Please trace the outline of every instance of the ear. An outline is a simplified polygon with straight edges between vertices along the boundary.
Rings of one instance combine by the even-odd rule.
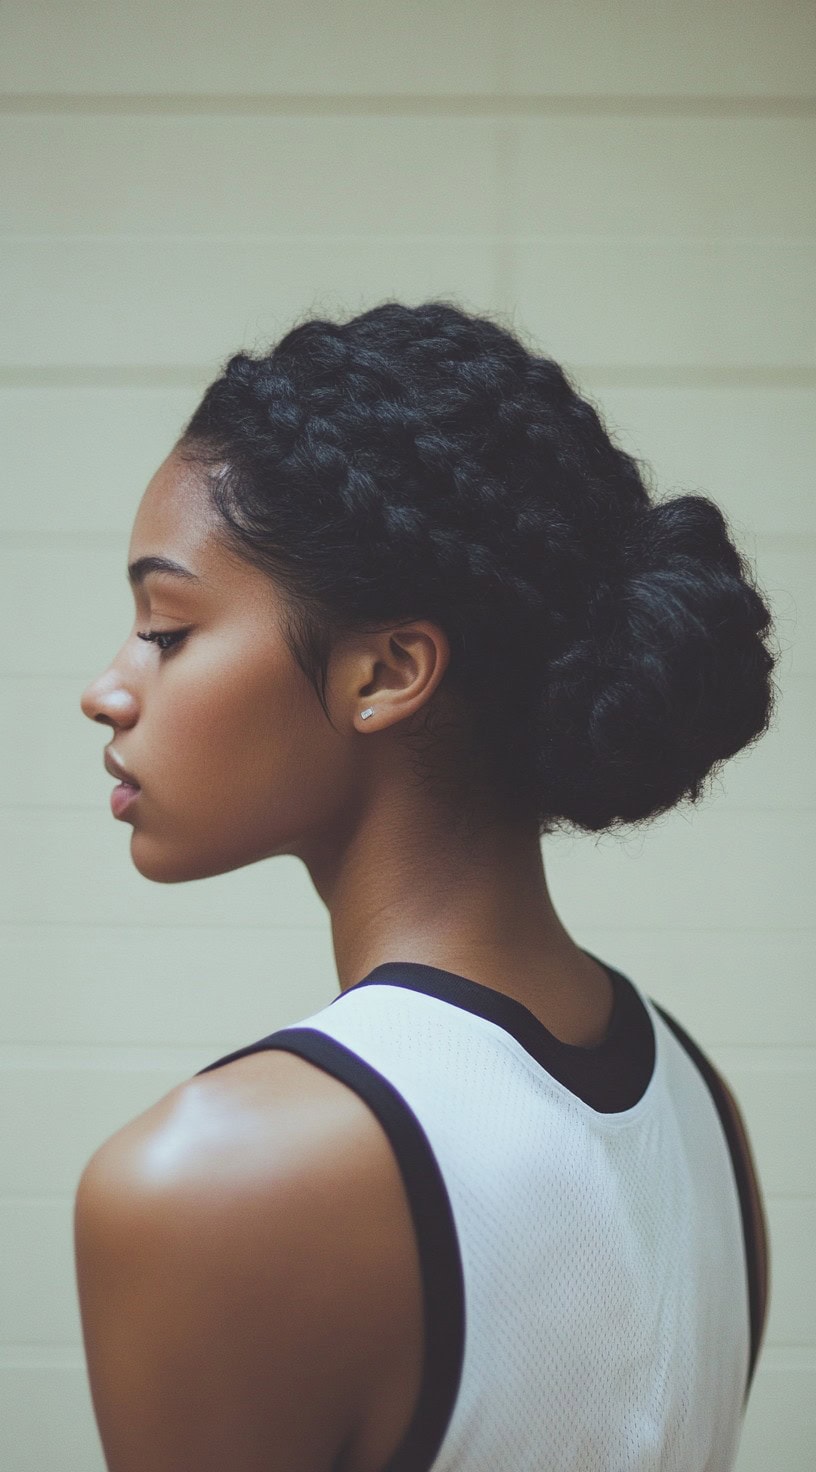
[[[411,716],[428,702],[442,679],[451,657],[450,643],[444,631],[432,621],[422,620],[394,626],[385,630],[360,636],[352,653],[348,688],[352,722],[358,730],[382,730]]]

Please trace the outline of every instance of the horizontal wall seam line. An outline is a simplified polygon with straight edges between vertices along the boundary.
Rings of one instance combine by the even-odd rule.
[[[464,230],[350,230],[346,229],[205,231],[199,230],[57,230],[49,231],[3,230],[0,234],[0,245],[84,243],[129,243],[165,245],[169,243],[261,244],[346,243],[358,244],[373,240],[410,244],[447,242],[498,241],[510,244],[534,245],[554,242],[606,244],[609,240],[629,244],[662,245],[668,243],[718,245],[769,243],[776,245],[797,245],[816,250],[816,235],[813,231],[737,230],[698,230],[680,233],[669,231],[611,231],[516,229],[508,230],[495,227]]]
[[[23,1193],[9,1192],[0,1192],[0,1203],[13,1204],[34,1201],[42,1202],[51,1201],[63,1203],[73,1200],[73,1192],[27,1192]]]
[[[0,535],[3,539],[0,552],[13,547],[18,550],[39,550],[45,547],[57,550],[85,551],[91,549],[117,553],[121,550],[121,534],[115,530],[101,530],[97,528],[78,528],[74,525],[62,527],[0,527]],[[808,530],[804,527],[786,531],[771,527],[763,528],[755,523],[751,523],[746,534],[757,542],[765,545],[772,544],[784,550],[800,551],[805,546],[816,554],[816,532]],[[30,672],[13,672],[27,678]]]
[[[593,380],[598,387],[664,388],[747,387],[772,390],[788,388],[816,388],[816,364],[750,365],[682,365],[650,364],[620,365],[568,362],[562,359],[566,372]],[[143,388],[182,387],[197,390],[219,371],[222,361],[218,359],[209,364],[155,364],[9,365],[0,367],[0,388]]]
[[[95,1041],[89,1040],[73,1043],[50,1042],[38,1040],[32,1043],[12,1042],[0,1042],[0,1072],[26,1072],[37,1069],[63,1068],[66,1063],[82,1067],[82,1059],[72,1055],[90,1053],[111,1053],[111,1063],[129,1058],[134,1062],[140,1062],[143,1054],[175,1056],[179,1054],[194,1055],[223,1045],[223,1037],[214,1041],[180,1042]],[[726,1038],[711,1035],[706,1037],[706,1047],[726,1051],[732,1059],[741,1054],[784,1054],[786,1058],[773,1060],[775,1066],[783,1066],[789,1054],[797,1065],[801,1063],[800,1053],[813,1054],[812,1062],[816,1065],[816,1043],[769,1043],[765,1042],[736,1043]],[[16,1061],[8,1055],[16,1049],[40,1049],[59,1058],[59,1063],[50,1062]],[[299,1025],[300,1019],[292,1023],[280,1023],[281,1027]],[[762,1069],[767,1068],[767,1058],[762,1058]],[[648,985],[645,994],[650,995]],[[341,994],[333,993],[333,998]]]
[[[92,801],[81,803],[72,803],[60,801],[48,802],[4,802],[0,800],[0,813],[21,814],[58,813],[76,813],[93,814],[99,811],[99,801]],[[796,802],[763,804],[739,802],[735,800],[721,799],[720,806],[726,803],[728,813],[752,814],[768,814],[805,816],[816,813],[816,805],[804,804]],[[0,680],[5,678],[0,671]]]
[[[23,921],[8,921],[0,918],[0,930],[30,931],[86,930],[90,936],[106,930],[144,932],[171,930],[232,931],[243,934],[249,931],[273,934],[283,928],[301,930],[310,934],[323,935],[324,927],[319,924],[305,924],[301,927],[266,925],[242,919],[227,920],[219,924],[208,921],[174,919],[163,921],[152,918],[136,924],[132,921],[50,921],[44,917]],[[766,924],[753,926],[746,924],[730,926],[693,926],[683,927],[659,925],[647,926],[635,923],[615,925],[599,922],[590,928],[605,935],[663,935],[668,934],[684,936],[711,935],[787,935],[791,937],[816,936],[816,927]]]
[[[461,93],[257,94],[223,93],[7,93],[0,95],[0,113],[34,115],[44,114],[197,115],[356,117],[374,116],[419,117],[449,116],[486,118],[535,117],[584,115],[589,116],[728,118],[735,117],[778,118],[816,117],[816,97],[807,95],[633,94],[542,94],[485,92]]]
[[[81,1350],[74,1341],[32,1341],[0,1343],[0,1370],[79,1369],[84,1371],[86,1363]],[[763,1340],[763,1360],[758,1373],[764,1379],[763,1371],[785,1372],[816,1371],[816,1359],[805,1361],[798,1359],[790,1364],[782,1366],[768,1364],[765,1351],[816,1351],[816,1340],[781,1341],[769,1336]],[[14,1354],[29,1355],[34,1349],[44,1356],[36,1365],[26,1358],[19,1365],[10,1361]],[[62,1359],[51,1363],[46,1357],[49,1353],[64,1355],[68,1351],[76,1351],[78,1357],[75,1363]]]
[[[76,550],[92,549],[115,552],[121,548],[121,533],[114,529],[80,528],[74,527],[3,527],[1,533],[3,540],[0,552],[8,548],[41,550],[44,546],[60,550],[66,547]],[[764,545],[773,544],[783,550],[797,551],[805,547],[816,553],[816,532],[801,528],[783,531],[773,527],[763,527],[754,523],[746,522],[747,529],[745,535]]]
[[[10,1193],[0,1192],[0,1205],[7,1203],[13,1204],[18,1203],[54,1201],[64,1204],[74,1201],[74,1192]],[[763,1200],[771,1202],[801,1201],[816,1204],[816,1193],[794,1193],[763,1191]]]
[[[689,928],[672,924],[613,926],[599,923],[582,927],[586,932],[598,936],[610,933],[661,934],[667,937],[681,937],[691,934],[717,934],[725,938],[738,937],[748,930],[753,934],[765,930],[774,935],[789,933],[793,936],[811,935],[816,939],[816,927],[763,926],[749,927],[741,924]],[[248,928],[271,933],[286,932],[326,935],[326,928],[323,922],[314,923],[282,921],[263,925],[234,921],[231,927],[242,932]],[[49,930],[85,928],[90,935],[96,936],[110,929],[129,929],[136,935],[146,927],[143,922],[112,923],[108,921],[48,921]],[[40,928],[42,921],[0,921],[0,939]],[[205,933],[209,930],[222,930],[230,927],[202,920],[193,923],[198,931]],[[179,929],[187,931],[191,925],[180,922],[169,922],[159,928],[171,928],[177,924]]]

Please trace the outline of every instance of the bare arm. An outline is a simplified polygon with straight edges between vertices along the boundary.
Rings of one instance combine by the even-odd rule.
[[[197,1085],[174,1097],[173,1107],[151,1112],[107,1141],[85,1167],[76,1197],[75,1236],[78,1289],[92,1398],[110,1472],[331,1472],[379,1384],[378,1356],[382,1356],[383,1290],[390,1250],[376,1204],[394,1189],[378,1128],[361,1103],[333,1080],[325,1080],[332,1102],[281,1098],[278,1110],[236,1108],[234,1095],[213,1108],[214,1087]],[[301,1060],[269,1060],[259,1066],[282,1070]]]

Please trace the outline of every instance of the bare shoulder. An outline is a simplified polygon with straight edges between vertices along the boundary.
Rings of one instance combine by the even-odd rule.
[[[77,1272],[92,1390],[110,1466],[118,1472],[146,1465],[163,1467],[161,1437],[192,1437],[191,1468],[229,1465],[239,1472],[260,1468],[366,1470],[365,1455],[357,1455],[378,1389],[405,1377],[407,1353],[420,1365],[421,1289],[416,1247],[401,1175],[384,1130],[355,1091],[300,1056],[281,1050],[264,1050],[187,1080],[107,1140],[88,1162],[79,1184],[76,1205]],[[230,1435],[239,1424],[248,1446],[245,1461],[238,1460]],[[158,1366],[164,1365],[164,1383],[177,1385],[170,1402],[162,1404]],[[131,1399],[143,1393],[147,1368],[156,1405]],[[130,1340],[126,1355],[118,1339],[126,1323]],[[219,1410],[212,1406],[212,1384],[219,1384]],[[123,1374],[142,1388],[129,1392]]]
[[[236,1131],[244,1154],[258,1138],[258,1132],[274,1137],[300,1117],[303,1125],[348,1128],[354,1119],[361,1126],[366,1112],[358,1097],[329,1074],[292,1051],[269,1049],[250,1054],[217,1068],[185,1079],[105,1141],[97,1153],[111,1159],[116,1154],[129,1155],[140,1144],[161,1135],[166,1146],[173,1141],[175,1166],[184,1158],[191,1161],[198,1152],[209,1153]],[[229,1138],[230,1149],[237,1143]]]
[[[293,1191],[307,1179],[313,1182],[312,1190],[334,1195],[338,1188],[352,1211],[357,1187],[367,1171],[387,1170],[391,1155],[377,1120],[356,1093],[331,1075],[297,1054],[275,1049],[258,1052],[182,1082],[106,1140],[87,1163],[80,1185],[118,1181],[159,1203],[163,1192],[194,1194],[203,1187],[210,1209],[227,1208],[231,1199],[248,1191],[259,1199],[286,1186]]]

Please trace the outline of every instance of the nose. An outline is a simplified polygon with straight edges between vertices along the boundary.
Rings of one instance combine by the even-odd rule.
[[[132,692],[128,689],[120,674],[113,666],[88,684],[82,693],[80,703],[82,711],[89,719],[118,728],[132,724],[136,717],[136,702]]]

